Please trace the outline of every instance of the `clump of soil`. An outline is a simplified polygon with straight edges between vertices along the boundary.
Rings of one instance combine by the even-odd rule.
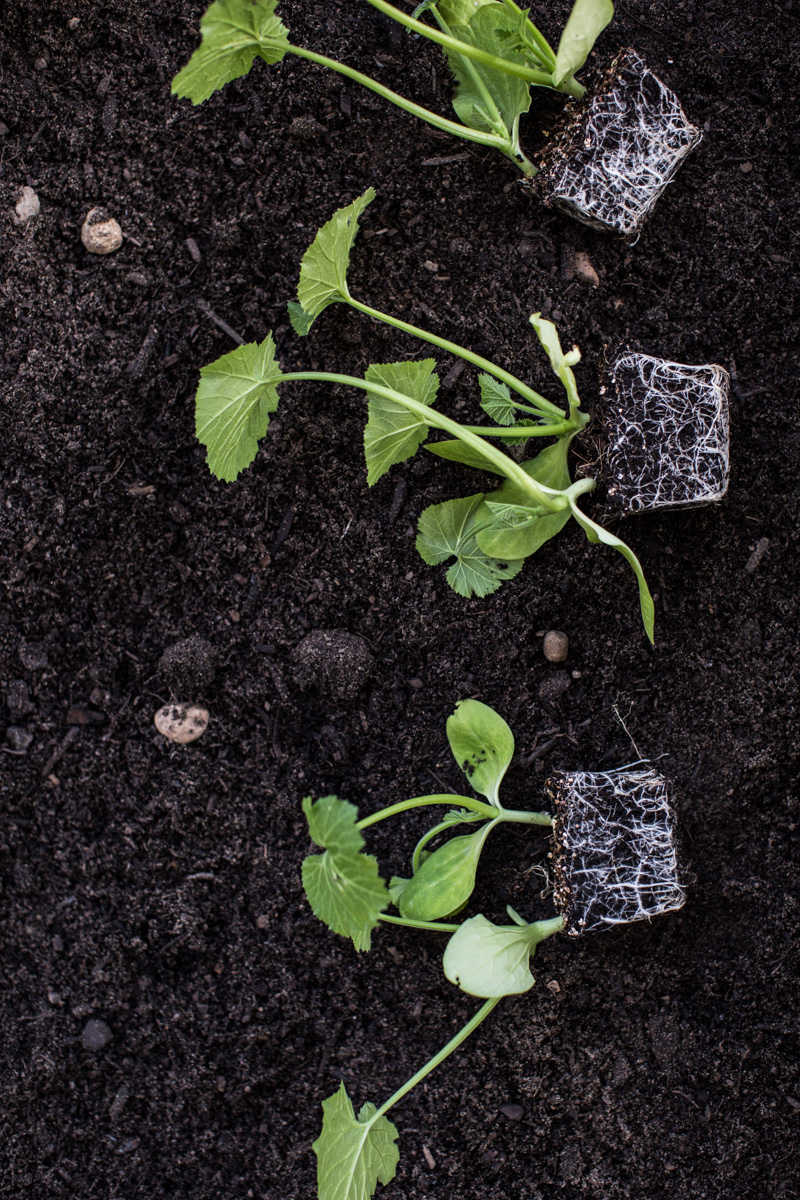
[[[325,630],[317,629],[308,634],[296,647],[292,656],[297,684],[302,690],[316,689],[327,699],[337,704],[354,702],[373,673],[375,662],[368,644],[364,638],[341,630]]]
[[[214,680],[216,672],[216,651],[208,641],[198,635],[193,635],[168,647],[160,657],[158,665],[159,674],[175,693],[184,699],[201,695],[210,687]]]

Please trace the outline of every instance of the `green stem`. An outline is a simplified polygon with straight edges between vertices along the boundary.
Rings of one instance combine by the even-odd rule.
[[[564,917],[560,916],[552,919],[532,923],[532,927],[536,929],[539,935],[537,938],[537,944],[542,941],[564,930],[567,923]]]
[[[539,436],[550,437],[558,437],[574,431],[575,427],[572,423],[565,421],[549,425],[531,426],[484,427],[480,426],[463,426],[464,429],[481,437],[489,437],[520,441]]]
[[[494,807],[472,798],[453,794],[435,794],[427,796],[411,798],[387,807],[359,821],[356,827],[361,830],[387,818],[411,809],[434,805],[446,805],[465,808],[486,819],[493,820],[497,815],[497,811]]]
[[[501,997],[495,997],[486,1001],[478,1011],[449,1042],[410,1079],[389,1098],[377,1111],[371,1119],[370,1124],[382,1116],[458,1048],[495,1008]]]
[[[505,383],[513,390],[524,397],[540,413],[554,416],[564,421],[566,415],[564,411],[507,371],[479,355],[459,345],[367,305],[348,296],[346,302],[363,313],[433,345],[468,362]]]
[[[464,69],[469,75],[481,96],[488,111],[493,117],[496,130],[499,136],[505,136],[511,141],[511,134],[480,72],[470,59],[461,55]],[[426,26],[422,26],[426,31],[426,36],[434,36],[430,39],[437,41],[439,37],[445,36],[454,42],[450,29],[435,7],[433,12],[441,31],[440,35]],[[380,4],[384,4],[384,0],[379,0]],[[405,14],[400,13],[401,20]]]
[[[457,422],[434,409],[396,391],[365,379],[336,373],[306,371],[286,373],[275,379],[274,383],[297,381],[315,381],[335,383],[358,388],[400,404],[418,417],[421,423],[445,431],[468,445],[494,466],[499,473],[518,485],[523,492],[550,512],[559,512],[570,505],[565,491],[548,487],[535,481],[511,458],[477,435],[468,432]],[[593,487],[595,481],[580,481]]]
[[[528,16],[528,10],[524,10],[513,0],[504,0],[505,6],[511,8],[517,15],[526,17],[526,24],[536,44],[537,51],[541,56],[544,64],[549,65],[550,71],[555,70],[556,56],[549,44],[541,33]]]
[[[510,143],[497,135],[473,129],[440,116],[409,100],[360,72],[339,62],[291,43],[286,51],[332,70],[351,79],[415,116],[438,129],[457,137],[499,150],[508,156]]]
[[[460,927],[459,925],[430,921],[418,921],[382,913],[378,916],[380,920],[392,924],[440,932],[455,933]]]
[[[533,69],[523,64],[518,64],[497,56],[462,41],[445,32],[440,32],[402,12],[383,0],[368,0],[371,5],[399,23],[450,51],[461,56],[475,61],[487,67],[507,74],[516,76],[535,86],[554,88],[551,73]],[[440,19],[434,8],[434,14]]]
[[[458,822],[447,820],[441,822],[426,832],[419,840],[412,854],[412,874],[416,874],[419,868],[419,859],[422,851],[429,841],[441,833],[452,829],[455,824],[467,823],[485,819],[484,814],[474,813],[468,816],[466,815]]]
[[[510,822],[551,827],[553,826],[553,817],[549,814],[545,812],[530,812],[519,810],[508,810],[501,808],[496,811],[496,819]]]

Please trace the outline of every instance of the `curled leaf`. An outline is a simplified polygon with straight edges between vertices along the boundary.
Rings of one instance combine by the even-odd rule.
[[[319,230],[302,259],[298,289],[298,302],[290,304],[290,317],[293,327],[298,334],[307,334],[315,318],[329,305],[349,298],[347,275],[351,250],[359,229],[358,220],[366,208],[375,199],[376,193],[371,186],[352,203],[337,210]]]
[[[465,921],[450,939],[444,953],[443,966],[447,979],[469,994],[484,998],[491,998],[524,993],[534,985],[534,979],[529,966],[529,959],[541,937],[534,925],[497,926],[482,915],[478,915]]]
[[[491,822],[477,833],[453,838],[427,857],[416,874],[399,895],[397,903],[403,917],[414,920],[433,921],[453,914],[466,903],[474,889],[478,863],[483,846],[493,823]]]

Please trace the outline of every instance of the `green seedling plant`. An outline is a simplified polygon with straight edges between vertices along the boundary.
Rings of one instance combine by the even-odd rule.
[[[297,302],[290,304],[290,317],[297,333],[307,334],[316,318],[331,304],[342,303],[465,360],[478,368],[482,407],[494,425],[466,425],[452,419],[434,407],[439,383],[433,359],[370,365],[362,377],[322,371],[282,372],[271,332],[263,342],[243,345],[203,368],[196,398],[196,433],[207,449],[208,469],[221,480],[232,481],[251,464],[279,401],[279,385],[299,380],[361,388],[369,399],[364,441],[368,485],[373,485],[392,467],[415,454],[433,428],[449,436],[424,447],[440,458],[465,464],[501,478],[499,487],[427,507],[419,518],[417,548],[424,561],[433,566],[454,559],[445,576],[450,586],[463,597],[484,597],[518,574],[525,562],[574,517],[590,542],[606,544],[623,555],[637,576],[642,623],[653,641],[654,604],[637,557],[620,538],[588,517],[578,506],[579,498],[597,486],[591,477],[571,482],[568,460],[569,444],[589,419],[581,410],[573,366],[581,359],[578,348],[563,352],[555,325],[536,312],[530,322],[567,397],[567,408],[560,408],[504,369],[472,351],[362,303],[351,295],[346,276],[360,216],[376,194],[371,188],[351,204],[337,211],[319,231],[302,261]],[[497,444],[498,440],[516,448],[541,437],[552,441],[535,455],[520,462]]]
[[[447,721],[447,736],[454,758],[479,797],[446,793],[420,796],[396,803],[360,820],[355,806],[334,796],[302,802],[312,840],[323,853],[307,856],[302,869],[303,887],[314,914],[337,934],[351,938],[357,951],[369,951],[373,932],[382,922],[451,935],[442,959],[445,978],[467,993],[483,1000],[483,1005],[445,1046],[379,1107],[367,1101],[357,1115],[344,1084],[323,1103],[323,1128],[315,1144],[319,1200],[367,1200],[379,1183],[387,1184],[394,1176],[399,1158],[396,1128],[385,1114],[464,1042],[505,996],[525,993],[535,984],[529,962],[539,943],[566,928],[562,916],[528,923],[509,907],[510,925],[497,925],[480,914],[455,924],[452,919],[467,903],[474,889],[479,860],[489,834],[503,823],[553,827],[550,814],[506,809],[500,801],[500,786],[514,754],[514,737],[507,723],[489,707],[475,700],[464,700]],[[363,831],[383,820],[429,806],[445,806],[450,810],[421,836],[412,853],[410,878],[382,879],[375,857],[364,853]],[[430,850],[433,840],[467,826],[469,830]]]
[[[200,20],[201,44],[172,82],[172,92],[198,105],[227,83],[248,73],[257,56],[271,66],[292,54],[328,68],[365,87],[441,131],[496,150],[513,161],[527,178],[536,175],[536,168],[519,146],[519,121],[531,105],[531,86],[545,87],[579,99],[585,91],[574,75],[584,64],[596,39],[614,15],[611,0],[576,0],[555,52],[528,16],[528,12],[510,0],[425,0],[411,17],[384,0],[368,0],[373,7],[444,49],[456,82],[453,105],[459,121],[450,120],[411,101],[351,67],[289,41],[289,30],[277,14],[278,0],[215,0]],[[416,18],[423,15],[436,22],[434,26]]]

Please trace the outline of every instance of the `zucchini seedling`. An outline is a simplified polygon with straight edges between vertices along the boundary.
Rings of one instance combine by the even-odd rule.
[[[323,1129],[315,1144],[319,1200],[365,1200],[393,1178],[399,1158],[396,1128],[385,1114],[465,1041],[505,996],[524,994],[535,984],[529,962],[539,943],[562,931],[573,936],[655,916],[681,907],[686,897],[679,878],[674,819],[666,781],[651,770],[559,774],[545,784],[557,814],[508,810],[500,802],[499,789],[514,754],[514,735],[502,717],[483,703],[465,699],[447,721],[447,737],[456,762],[482,800],[466,795],[434,794],[402,800],[358,821],[357,808],[333,795],[302,802],[312,840],[323,852],[306,857],[302,870],[303,886],[312,910],[333,932],[352,939],[357,951],[370,950],[372,933],[381,922],[450,934],[442,961],[445,977],[468,994],[484,999],[483,1005],[454,1037],[380,1107],[365,1102],[357,1118],[344,1084],[323,1103]],[[508,906],[511,923],[498,925],[481,914],[453,923],[473,893],[480,856],[490,832],[504,822],[551,827],[554,835],[556,916],[529,923]],[[363,831],[382,820],[428,806],[449,806],[449,812],[420,837],[412,854],[410,878],[382,879],[375,858],[364,853]],[[473,831],[457,835],[429,853],[433,839],[466,825]]]
[[[196,433],[208,451],[208,468],[220,479],[232,481],[251,464],[279,401],[278,385],[296,381],[342,384],[362,389],[368,395],[368,417],[364,438],[368,485],[374,484],[394,465],[414,455],[433,428],[450,435],[448,440],[428,443],[425,448],[437,456],[488,472],[504,480],[499,488],[429,506],[419,517],[417,548],[425,562],[434,566],[455,558],[445,577],[452,588],[463,597],[485,596],[519,573],[524,563],[574,517],[589,541],[615,548],[631,565],[638,583],[641,616],[649,640],[654,638],[654,605],[638,558],[625,542],[587,516],[578,505],[579,498],[596,487],[593,478],[570,481],[568,450],[573,438],[589,420],[582,410],[572,367],[581,359],[578,348],[563,352],[555,325],[536,312],[529,320],[568,398],[563,410],[504,369],[469,350],[359,302],[350,295],[347,280],[350,253],[358,228],[358,218],[376,194],[371,188],[351,204],[341,209],[320,229],[302,261],[297,301],[289,308],[294,329],[305,335],[320,312],[333,303],[341,302],[464,359],[480,369],[481,406],[495,425],[463,425],[434,408],[439,383],[433,359],[369,365],[364,378],[324,371],[282,372],[271,332],[261,344],[246,344],[203,367],[196,397]],[[557,439],[533,457],[519,463],[495,444],[498,439],[520,446],[535,438]]]

